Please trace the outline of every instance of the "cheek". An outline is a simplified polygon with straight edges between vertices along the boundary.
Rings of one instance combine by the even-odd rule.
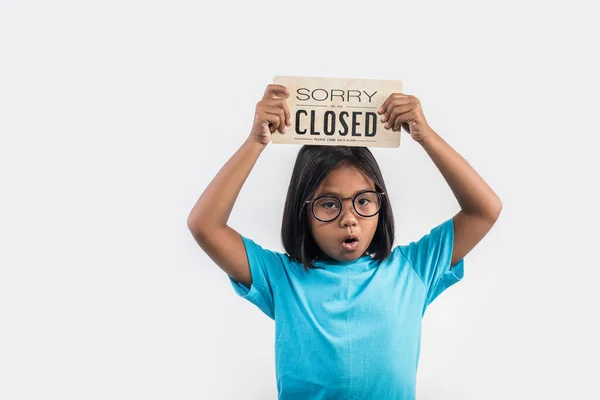
[[[320,230],[318,229],[318,225],[314,220],[313,218],[309,218],[308,222],[309,226],[309,229],[314,240],[318,242],[320,239]]]
[[[370,224],[369,229],[372,234],[374,234],[376,231],[378,224],[378,219],[373,220],[375,221],[370,221]]]
[[[326,237],[326,233],[324,229],[317,224],[316,223],[311,225],[311,232],[316,241],[321,241]]]
[[[328,231],[327,226],[320,225],[317,221],[310,224],[310,230],[313,238],[318,245],[322,247],[328,243],[332,237],[332,233]]]

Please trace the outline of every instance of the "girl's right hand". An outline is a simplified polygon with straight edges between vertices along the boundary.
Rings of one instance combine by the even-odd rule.
[[[284,134],[287,126],[291,126],[291,117],[289,109],[284,99],[289,96],[289,92],[284,85],[270,84],[266,89],[262,100],[257,103],[256,107],[255,116],[251,133],[249,138],[265,146],[271,141],[271,134],[277,130]]]

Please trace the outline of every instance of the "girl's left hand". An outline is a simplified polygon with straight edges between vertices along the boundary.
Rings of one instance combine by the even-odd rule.
[[[386,123],[385,128],[395,131],[401,131],[401,127],[405,129],[411,136],[414,140],[420,143],[433,133],[432,129],[428,124],[423,112],[419,99],[414,96],[400,93],[392,93],[385,101],[377,112],[382,116],[381,121]]]

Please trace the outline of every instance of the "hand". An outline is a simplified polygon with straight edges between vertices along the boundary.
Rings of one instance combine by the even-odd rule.
[[[392,93],[384,102],[378,112],[379,114],[383,114],[381,121],[386,123],[385,128],[401,132],[401,127],[410,134],[413,139],[420,143],[432,134],[433,130],[428,124],[424,115],[422,109],[419,99],[414,96],[400,93]]]
[[[256,106],[255,116],[251,133],[249,139],[255,140],[265,147],[271,140],[271,134],[277,130],[284,134],[287,126],[291,126],[291,117],[289,109],[284,99],[289,96],[289,91],[285,86],[273,84],[269,84],[266,89],[263,98]]]

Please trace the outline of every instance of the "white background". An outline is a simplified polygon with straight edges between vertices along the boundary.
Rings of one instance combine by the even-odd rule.
[[[163,1],[42,2],[0,1],[0,399],[275,399],[274,323],[255,306],[236,296],[225,274],[197,246],[186,226],[187,215],[208,183],[249,134],[255,105],[275,75],[403,80],[406,93],[419,97],[429,124],[476,169],[502,199],[505,208],[495,227],[465,259],[465,278],[438,298],[425,314],[417,391],[419,399],[591,399],[600,397],[597,381],[600,329],[598,325],[598,135],[597,15],[589,2],[425,2],[273,1],[231,2]],[[373,150],[386,179],[396,218],[397,245],[415,240],[460,210],[453,194],[423,149],[403,131],[401,148]],[[279,235],[284,198],[298,146],[268,145],[242,190],[228,223],[265,247],[282,252]]]

